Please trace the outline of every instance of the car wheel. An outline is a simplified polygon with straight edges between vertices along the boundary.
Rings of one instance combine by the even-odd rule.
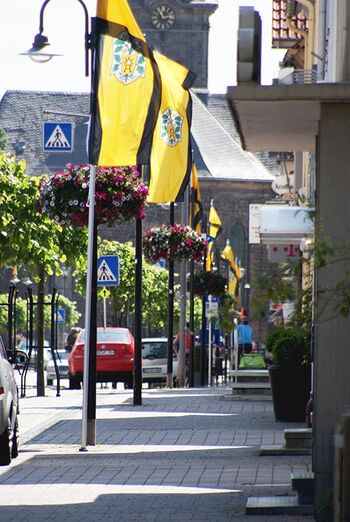
[[[47,385],[53,385],[53,379],[47,379]]]
[[[15,459],[18,455],[19,443],[19,435],[18,420],[16,416],[16,420],[13,434],[12,443],[11,457]]]
[[[8,418],[8,426],[0,436],[0,466],[10,465],[11,461],[10,428],[11,421]]]

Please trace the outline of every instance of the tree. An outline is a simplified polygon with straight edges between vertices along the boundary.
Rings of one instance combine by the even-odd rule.
[[[37,383],[37,395],[45,395],[43,350],[44,336],[44,296],[45,282],[47,275],[60,274],[62,262],[71,265],[76,255],[87,249],[86,243],[87,233],[85,229],[81,228],[64,227],[46,217],[38,211],[37,203],[38,199],[38,178],[27,176],[25,172],[25,161],[17,161],[12,154],[2,153],[0,157],[0,267],[25,266],[32,274],[38,284],[37,328],[38,352]]]

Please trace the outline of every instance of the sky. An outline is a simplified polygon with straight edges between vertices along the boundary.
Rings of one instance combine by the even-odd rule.
[[[30,48],[35,34],[39,32],[39,14],[43,0],[1,0],[0,5],[0,18],[2,28],[0,32],[0,97],[6,89],[25,90],[29,89],[40,90],[74,92],[88,92],[90,88],[90,80],[84,77],[84,13],[79,3],[73,0],[52,0],[45,9],[44,34],[48,36],[53,48],[64,56],[56,57],[44,64],[33,63],[28,57],[18,54]],[[209,90],[213,93],[225,93],[227,85],[234,85],[236,80],[235,65],[235,58],[237,50],[235,34],[237,34],[239,5],[253,5],[261,14],[263,21],[263,64],[262,84],[270,84],[278,68],[278,59],[271,49],[271,0],[218,0],[219,8],[210,19],[209,64]],[[85,0],[90,16],[95,16],[96,0]]]

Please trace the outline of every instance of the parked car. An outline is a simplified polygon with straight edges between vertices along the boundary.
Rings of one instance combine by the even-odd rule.
[[[50,358],[51,354],[50,344],[48,340],[44,340],[44,368],[46,368],[46,366]],[[28,339],[24,339],[20,341],[21,342],[17,345],[16,349],[23,351],[27,354],[28,358],[29,356],[29,341]],[[29,364],[31,365],[29,366],[36,366],[37,356],[37,341],[33,341],[33,346]]]
[[[60,349],[55,352],[56,358],[56,362],[58,369],[60,378],[68,379],[68,352],[64,349]],[[54,361],[50,352],[50,357],[47,363],[46,368],[46,379],[47,385],[52,385],[54,380],[57,378],[56,373]]]
[[[9,465],[12,458],[18,457],[19,435],[17,415],[19,411],[18,404],[18,391],[15,379],[13,364],[18,363],[23,363],[27,357],[23,351],[16,350],[12,360],[7,355],[2,339],[0,337],[0,466]]]
[[[149,383],[150,385],[156,383],[166,383],[167,373],[167,352],[168,340],[164,337],[159,338],[142,338],[142,376],[143,382]],[[177,358],[176,351],[173,349],[173,377],[175,382],[177,371]]]
[[[97,357],[96,362],[97,378],[97,382],[124,382],[126,386],[133,387],[134,349],[134,340],[128,328],[111,327],[106,328],[97,328]],[[85,330],[82,330],[79,334],[71,351],[68,358],[70,385],[71,388],[79,387],[83,379],[84,352],[85,340]]]

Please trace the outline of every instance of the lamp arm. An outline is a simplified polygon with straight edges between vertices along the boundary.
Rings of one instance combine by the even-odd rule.
[[[85,52],[85,76],[89,76],[89,54],[88,52],[90,48],[91,36],[89,30],[89,15],[88,10],[83,0],[77,0],[82,7],[84,11],[85,25],[84,44]],[[44,12],[47,5],[51,0],[45,0],[40,10],[39,21],[39,33],[42,34],[44,30]]]

